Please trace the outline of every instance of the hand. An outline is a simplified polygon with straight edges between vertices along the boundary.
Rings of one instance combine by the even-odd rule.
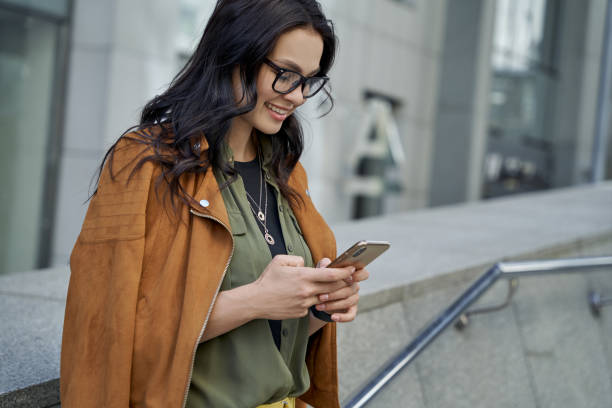
[[[318,310],[324,311],[330,314],[333,320],[337,322],[348,322],[353,321],[357,313],[359,297],[358,293],[360,288],[359,282],[365,280],[369,277],[369,272],[364,268],[356,270],[347,280],[345,278],[346,286],[329,293],[319,295],[318,298],[321,303],[314,307]],[[316,265],[319,267],[324,267],[332,263],[328,258],[324,258]]]
[[[277,255],[271,261],[257,280],[251,284],[253,288],[252,295],[247,301],[251,302],[256,318],[280,320],[306,316],[310,306],[320,303],[318,295],[328,293],[334,293],[348,284],[344,281],[350,278],[354,271],[354,267],[334,268],[305,268],[303,258],[289,255]]]

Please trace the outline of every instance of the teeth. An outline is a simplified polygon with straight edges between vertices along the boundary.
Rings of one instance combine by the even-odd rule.
[[[284,115],[288,113],[288,111],[286,110],[282,110],[268,103],[264,104],[270,109],[275,112],[279,114]]]

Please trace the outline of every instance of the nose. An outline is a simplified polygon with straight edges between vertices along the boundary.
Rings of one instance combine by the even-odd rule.
[[[302,86],[301,85],[289,93],[284,95],[283,95],[285,99],[292,103],[295,107],[299,106],[305,102],[305,98],[304,98],[302,90]]]

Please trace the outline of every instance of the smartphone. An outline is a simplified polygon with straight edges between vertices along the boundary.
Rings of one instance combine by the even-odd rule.
[[[363,240],[356,243],[331,262],[327,267],[336,267],[353,266],[357,269],[361,269],[370,263],[384,252],[390,247],[390,243],[385,241],[369,241]]]
[[[385,241],[367,241],[363,240],[356,243],[345,251],[326,267],[336,267],[353,266],[357,269],[363,268],[370,263],[390,247],[390,243]],[[317,310],[314,305],[310,309],[313,315],[322,321],[333,322],[329,313]]]

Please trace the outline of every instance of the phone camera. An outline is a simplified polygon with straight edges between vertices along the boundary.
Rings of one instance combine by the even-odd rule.
[[[353,254],[352,257],[356,257],[363,253],[366,249],[366,247],[362,247]]]

